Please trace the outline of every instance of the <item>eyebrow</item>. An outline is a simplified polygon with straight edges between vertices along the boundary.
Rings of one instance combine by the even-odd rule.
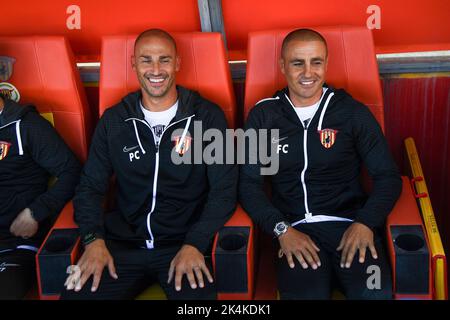
[[[294,59],[290,61],[290,63],[303,62],[305,62],[305,59]],[[320,57],[314,57],[310,60],[313,61],[323,61],[326,60]]]
[[[168,55],[164,56],[160,56],[159,58],[160,60],[163,59],[172,59],[172,56]],[[151,56],[144,55],[140,55],[142,56],[139,56],[139,58],[144,59],[151,59]]]

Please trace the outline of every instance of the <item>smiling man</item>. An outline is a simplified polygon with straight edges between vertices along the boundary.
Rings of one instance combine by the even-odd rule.
[[[79,226],[85,250],[78,262],[81,279],[71,279],[66,284],[68,290],[63,293],[63,299],[132,299],[155,281],[161,285],[169,299],[214,299],[216,295],[210,262],[204,257],[209,251],[213,236],[222,227],[234,210],[236,202],[237,170],[235,165],[175,164],[170,159],[176,143],[179,154],[196,143],[201,143],[200,149],[209,146],[196,136],[193,127],[194,121],[200,121],[205,129],[214,128],[224,133],[227,127],[224,114],[219,107],[204,99],[197,93],[176,85],[176,75],[181,63],[174,40],[167,32],[157,29],[144,31],[136,40],[134,53],[131,62],[140,84],[140,90],[124,97],[122,101],[106,111],[100,120],[95,132],[88,160],[84,168],[74,201],[75,219]],[[114,174],[117,187],[117,207],[103,216],[102,203],[108,188],[110,178]],[[182,138],[171,141],[174,130],[182,130]]]
[[[240,176],[239,199],[243,206],[253,219],[268,233],[274,236],[279,255],[277,261],[278,288],[282,299],[328,299],[331,295],[332,274],[336,274],[341,288],[348,299],[391,299],[391,284],[390,269],[383,248],[381,232],[386,219],[401,191],[401,180],[380,127],[368,108],[355,100],[343,90],[337,90],[325,85],[328,57],[326,40],[316,31],[308,29],[299,29],[288,34],[282,44],[280,67],[287,81],[287,88],[276,93],[273,98],[264,99],[255,106],[250,113],[246,124],[246,129],[279,129],[279,154],[280,170],[270,178],[272,198],[268,198],[263,189],[263,177],[259,175],[259,165],[243,165]],[[367,285],[367,268],[372,265],[379,265],[381,273],[381,288],[371,290]],[[361,164],[366,166],[373,180],[373,189],[370,195],[365,194],[359,181]]]

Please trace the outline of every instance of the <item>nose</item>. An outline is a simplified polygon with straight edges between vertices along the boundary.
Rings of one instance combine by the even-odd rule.
[[[305,64],[304,75],[305,78],[310,78],[312,75],[311,71],[311,67],[310,64]]]
[[[152,70],[151,70],[153,75],[159,75],[160,71],[160,66],[158,61],[156,61],[152,63]]]

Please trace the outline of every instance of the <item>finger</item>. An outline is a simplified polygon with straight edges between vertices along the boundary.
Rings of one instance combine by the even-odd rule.
[[[16,231],[17,233],[17,225],[16,221],[15,221],[11,224],[10,229],[11,234],[15,235],[16,236],[17,236]]]
[[[108,262],[108,268],[110,276],[115,279],[118,279],[118,275],[117,275],[114,263],[114,260],[111,258]]]
[[[374,245],[373,244],[372,242],[370,245],[369,243],[369,248],[371,252],[372,257],[375,259],[379,258],[378,257],[376,249]]]
[[[209,282],[212,283],[214,282],[213,278],[207,266],[205,265],[207,264],[202,264],[201,267],[201,269],[206,276]]]
[[[299,262],[301,265],[303,269],[307,269],[308,267],[308,265],[305,260],[301,252],[299,251],[297,251],[294,253],[296,258]]]
[[[101,278],[101,277],[103,270],[102,268],[98,268],[95,272],[94,274],[92,287],[91,288],[91,292],[95,292],[97,289],[99,285]]]
[[[92,274],[92,271],[88,270],[83,271],[85,272],[82,271],[81,278],[79,282],[77,284],[75,288],[76,293],[77,292],[80,291],[89,278]]]
[[[366,251],[366,246],[363,246],[359,248],[359,261],[360,263],[364,263],[365,259]]]
[[[183,274],[183,272],[179,271],[179,268],[175,268],[175,287],[176,291],[180,291],[182,286],[181,283],[182,278]]]
[[[283,257],[284,253],[282,249],[280,248],[278,252],[278,257],[281,258]]]
[[[193,274],[192,269],[191,269],[186,272],[187,278],[189,282],[192,289],[196,289],[197,287],[197,282],[196,284],[194,273]]]
[[[168,279],[167,283],[170,283],[173,277],[174,271],[174,265],[173,260],[170,265],[170,267],[168,273]]]
[[[315,243],[312,239],[309,239],[310,246],[311,245],[314,249],[316,251],[320,251],[320,249]]]
[[[302,254],[305,259],[310,266],[311,266],[315,271],[318,267],[313,258],[309,250],[315,251],[314,250],[307,248],[306,248],[302,250]]]
[[[295,266],[292,256],[292,253],[290,252],[286,253],[285,253],[287,261],[290,267],[290,268],[294,268]]]
[[[356,245],[352,245],[347,255],[345,266],[346,268],[350,268],[351,265],[353,260],[356,253],[357,247]]]
[[[193,269],[198,282],[200,288],[203,288],[204,286],[204,282],[202,270],[199,266],[195,266]]]
[[[339,246],[337,247],[337,251],[341,251],[344,247],[346,242],[347,237],[347,233],[344,233],[344,234],[341,239]]]
[[[345,242],[342,247],[341,249],[342,251],[341,255],[341,259],[340,264],[341,268],[343,268],[345,267],[345,263],[347,258],[348,250],[349,252],[350,247],[349,243]]]
[[[316,250],[312,250],[310,249],[309,251],[312,256],[313,259],[319,268],[321,266],[321,262]],[[314,246],[313,248],[315,249]]]

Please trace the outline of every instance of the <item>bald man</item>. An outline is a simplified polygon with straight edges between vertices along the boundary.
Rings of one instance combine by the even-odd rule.
[[[116,105],[105,111],[95,131],[89,156],[74,198],[75,219],[80,229],[84,252],[77,264],[79,272],[68,278],[62,299],[132,299],[155,282],[160,284],[169,299],[216,299],[216,294],[210,261],[204,257],[209,255],[212,238],[234,211],[236,201],[237,169],[234,165],[175,164],[170,157],[174,151],[179,156],[198,147],[202,150],[209,145],[192,130],[195,121],[199,121],[205,130],[215,128],[225,133],[227,126],[224,114],[218,106],[204,99],[197,93],[176,85],[176,75],[182,62],[177,53],[176,43],[170,34],[162,30],[150,29],[138,36],[131,62],[140,84],[140,90],[126,96]],[[111,177],[115,175],[117,206],[110,212],[104,215],[102,205]],[[174,135],[177,131],[182,132],[179,136]]]
[[[392,297],[390,270],[383,248],[382,233],[385,220],[401,192],[401,179],[379,125],[367,107],[356,101],[347,92],[329,87],[325,83],[328,59],[328,51],[325,39],[314,30],[300,29],[289,33],[283,41],[280,63],[281,71],[287,80],[287,87],[275,93],[274,97],[262,100],[250,111],[245,129],[279,129],[279,139],[267,143],[278,143],[280,170],[270,178],[272,198],[268,198],[263,189],[263,177],[259,175],[259,165],[243,164],[240,177],[239,198],[246,211],[267,233],[273,236],[279,254],[276,262],[277,266],[278,288],[282,299],[329,299],[331,295],[333,274],[337,276],[339,285],[348,299],[388,299]],[[365,194],[359,181],[361,164],[366,166],[373,181],[373,189],[369,196]],[[379,266],[379,286],[368,285],[369,266]]]

